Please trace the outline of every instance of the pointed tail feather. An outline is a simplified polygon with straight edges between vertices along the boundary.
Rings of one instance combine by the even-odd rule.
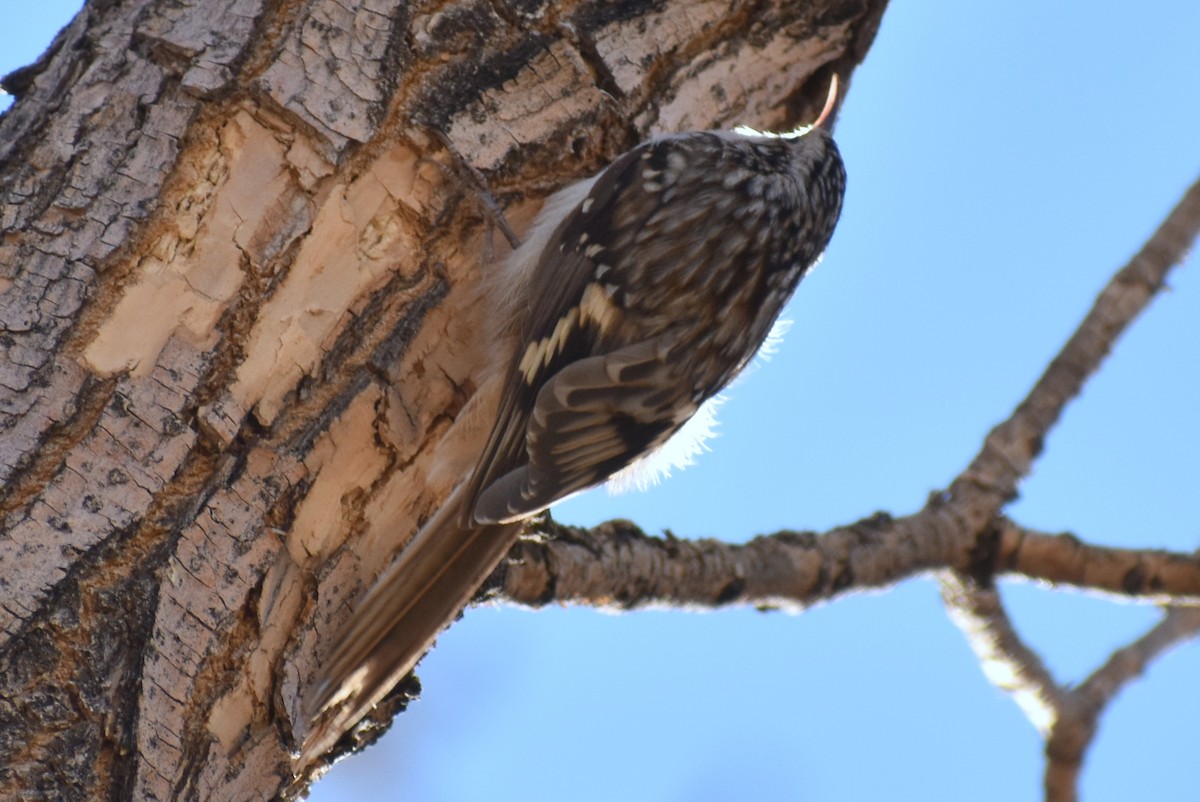
[[[521,524],[464,527],[463,500],[467,495],[465,485],[459,487],[399,555],[397,560],[378,580],[358,606],[341,637],[325,659],[317,679],[305,699],[304,709],[313,725],[300,755],[304,762],[329,750],[337,740],[370,710],[411,670],[439,633],[464,606],[509,549],[520,530]]]

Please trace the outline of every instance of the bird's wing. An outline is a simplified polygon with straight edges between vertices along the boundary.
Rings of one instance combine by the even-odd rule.
[[[521,312],[524,322],[519,346],[513,356],[498,407],[496,421],[469,484],[468,499],[476,499],[497,480],[528,464],[529,415],[544,386],[559,372],[606,350],[605,340],[615,324],[618,311],[606,305],[602,285],[597,283],[597,252],[588,241],[587,232],[606,230],[611,218],[614,195],[630,170],[636,169],[645,145],[626,153],[596,179],[585,199],[566,217],[538,254],[538,262],[528,274],[528,286],[522,289],[525,307]],[[527,512],[535,512],[561,497],[548,492],[538,495],[547,502]],[[474,518],[478,521],[490,520],[485,516]]]
[[[666,336],[624,347],[612,353],[574,361],[554,375],[539,391],[526,428],[525,445],[528,461],[484,486],[476,502],[474,514],[477,521],[501,523],[517,520],[577,491],[598,483],[644,454],[663,444],[696,408],[685,398],[677,398],[680,385],[671,361]]]

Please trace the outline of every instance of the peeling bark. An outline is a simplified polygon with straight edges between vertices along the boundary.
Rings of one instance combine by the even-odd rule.
[[[89,3],[38,63],[4,79],[19,102],[0,119],[0,767],[0,797],[30,799],[263,799],[296,796],[319,766],[293,766],[295,704],[326,642],[370,581],[459,478],[433,465],[450,423],[473,392],[488,334],[474,328],[474,278],[488,267],[488,234],[478,207],[444,168],[453,162],[434,129],[487,178],[516,224],[528,220],[539,197],[598,168],[650,133],[750,122],[766,127],[794,123],[821,103],[830,69],[847,76],[865,54],[882,14],[883,2],[550,4],[536,2],[415,4],[206,0],[194,3]]]

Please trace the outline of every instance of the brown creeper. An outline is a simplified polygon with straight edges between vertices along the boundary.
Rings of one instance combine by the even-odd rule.
[[[548,201],[526,240],[513,254],[504,271],[519,345],[511,356],[491,434],[475,468],[372,588],[324,665],[321,678],[308,698],[308,714],[323,717],[305,744],[306,757],[322,752],[374,705],[413,667],[442,627],[463,606],[517,538],[522,520],[573,493],[596,484],[661,446],[752,359],[797,284],[827,246],[840,213],[846,177],[838,150],[823,124],[835,101],[836,82],[821,116],[811,129],[784,135],[714,131],[682,133],[651,140],[624,154],[598,176],[564,189]]]

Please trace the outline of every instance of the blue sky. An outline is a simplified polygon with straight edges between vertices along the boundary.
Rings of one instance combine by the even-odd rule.
[[[563,504],[556,517],[578,525],[627,516],[651,530],[669,527],[679,536],[740,540],[784,527],[821,530],[880,511],[908,514],[963,468],[990,427],[1009,413],[1071,332],[1113,270],[1132,254],[1200,171],[1200,3],[1072,4],[989,0],[980,3],[893,3],[866,64],[856,72],[837,129],[850,180],[843,219],[823,264],[804,284],[786,313],[795,323],[773,360],[729,392],[712,450],[696,465],[648,493],[612,497],[597,491]],[[966,644],[942,611],[934,581],[919,578],[882,593],[844,599],[798,616],[738,610],[717,613],[473,610],[447,633],[421,668],[425,694],[380,746],[339,765],[313,792],[315,802],[356,799],[717,800],[1035,799],[1041,797],[1041,743],[1014,704],[986,682]],[[1194,512],[1200,478],[1200,278],[1194,256],[1122,342],[1055,431],[1010,514],[1025,525],[1107,544],[1192,550],[1200,543]],[[1193,796],[1200,783],[1200,646],[1193,642],[1170,653],[1123,693],[1104,719],[1085,771],[1083,796],[1090,801]],[[1003,589],[1019,628],[1061,680],[1077,680],[1156,619],[1153,609],[1008,582]],[[45,1],[9,13],[0,31],[0,72],[33,60],[77,4]]]

